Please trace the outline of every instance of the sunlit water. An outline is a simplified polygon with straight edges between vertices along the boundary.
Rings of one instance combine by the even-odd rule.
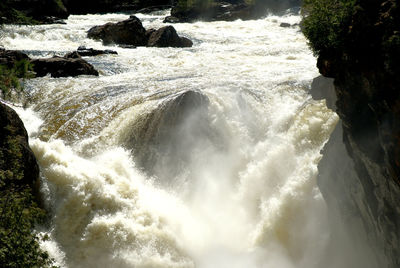
[[[192,48],[149,48],[125,49],[117,47],[105,47],[99,42],[86,38],[86,31],[92,26],[126,19],[130,15],[118,14],[70,16],[66,25],[5,27],[0,44],[6,48],[24,50],[32,57],[62,55],[81,46],[116,50],[119,54],[86,58],[100,73],[99,77],[82,76],[75,78],[38,78],[26,82],[30,109],[19,111],[31,134],[30,143],[41,167],[43,196],[52,217],[48,225],[40,228],[52,238],[42,244],[62,267],[296,267],[322,267],[329,237],[325,203],[316,185],[317,164],[321,157],[320,151],[337,121],[337,115],[327,109],[324,102],[311,100],[309,90],[312,79],[318,75],[314,59],[298,26],[282,28],[280,22],[299,23],[299,15],[269,16],[262,20],[181,24],[174,25],[180,35],[190,38],[194,43]],[[185,137],[179,150],[190,150],[190,156],[183,169],[171,173],[168,167],[151,174],[136,164],[136,157],[128,142],[140,126],[140,115],[152,112],[188,89],[203,92],[210,100],[208,112],[209,126],[217,135],[222,144],[197,144],[193,150],[184,146],[186,139],[203,141],[202,137]],[[148,15],[137,14],[146,28],[163,26],[164,13]]]

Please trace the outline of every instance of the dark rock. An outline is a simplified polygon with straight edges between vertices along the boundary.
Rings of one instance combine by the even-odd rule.
[[[92,75],[99,76],[98,71],[95,70],[94,67],[84,60],[80,58],[72,58],[56,57],[45,59],[39,59],[31,60],[32,64],[37,77],[41,77],[46,75],[50,73],[52,77],[63,77],[83,75]]]
[[[280,24],[280,27],[288,28],[291,27],[291,24],[283,22]]]
[[[177,23],[181,22],[181,19],[178,18],[173,16],[168,16],[164,18],[163,22],[166,23]]]
[[[23,123],[15,111],[6,105],[0,102],[0,170],[14,172],[19,169],[22,170],[22,177],[18,180],[13,181],[21,186],[28,185],[31,187],[36,188],[39,176],[39,168],[34,155],[28,144],[28,135]],[[13,176],[17,176],[15,173]]]
[[[19,51],[13,50],[6,50],[2,48],[0,48],[0,65],[6,65],[8,68],[12,68],[16,62],[23,60],[29,60],[29,57],[25,54]]]
[[[138,13],[147,14],[149,13],[162,10],[167,9],[173,7],[170,5],[160,5],[158,6],[151,6],[140,9],[135,12]]]
[[[96,50],[92,48],[87,48],[83,46],[79,46],[77,51],[71,52],[65,55],[64,57],[67,58],[78,58],[84,56],[94,56],[108,54],[119,54],[115,51],[111,50]]]
[[[94,39],[102,40],[105,45],[114,43],[116,44],[138,46],[145,46],[147,42],[146,31],[141,22],[137,17],[132,16],[127,20],[115,23],[108,23],[104,25],[100,26],[96,26],[92,28],[88,31],[88,37]]]
[[[342,123],[341,147],[346,148],[337,155],[333,149],[339,143],[324,150],[324,156],[319,167],[319,186],[330,209],[338,211],[348,228],[356,229],[368,234],[367,246],[373,249],[376,265],[371,263],[371,267],[382,267],[395,268],[400,267],[400,103],[400,79],[399,48],[400,10],[396,1],[388,0],[360,1],[353,13],[345,32],[346,39],[351,41],[320,52],[317,65],[322,75],[334,78],[337,111]],[[341,163],[336,164],[328,159],[338,158],[343,159],[345,154],[348,160],[346,166]],[[336,168],[335,172],[328,171],[334,164]],[[348,169],[345,174],[341,173],[344,168]],[[356,218],[360,223],[354,224]]]
[[[166,26],[154,31],[152,31],[149,37],[149,39],[147,45],[151,47],[191,47],[193,44],[189,39],[181,37],[178,36],[175,29],[171,26]]]

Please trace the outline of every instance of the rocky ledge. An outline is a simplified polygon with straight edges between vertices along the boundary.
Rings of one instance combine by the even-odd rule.
[[[41,77],[49,74],[53,77],[63,77],[83,75],[93,75],[98,76],[99,74],[97,70],[95,70],[93,66],[79,56],[75,58],[68,54],[63,57],[59,57],[55,56],[51,58],[41,59],[31,59],[25,54],[19,51],[0,49],[0,64],[6,65],[11,68],[19,61],[24,60],[28,61],[33,64],[33,69],[36,77]]]

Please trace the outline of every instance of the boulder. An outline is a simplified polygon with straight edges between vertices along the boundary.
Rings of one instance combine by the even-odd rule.
[[[28,185],[31,187],[36,187],[39,176],[39,168],[34,155],[28,144],[28,135],[23,123],[15,111],[0,101],[0,174],[5,174],[6,178],[4,179],[9,183],[13,183],[21,186]]]
[[[193,45],[192,41],[184,37],[179,37],[174,28],[174,27],[170,26],[166,26],[151,32],[147,45],[147,46],[154,47],[190,47]]]
[[[52,77],[63,77],[83,75],[93,75],[98,76],[98,71],[94,69],[94,67],[86,61],[80,58],[72,58],[58,57],[56,56],[51,58],[45,59],[40,59],[30,60],[33,65],[33,69],[36,73],[36,77],[41,77],[46,75],[50,73]]]
[[[88,32],[88,37],[93,39],[102,40],[104,45],[112,44],[112,43],[124,45],[139,46],[145,46],[147,42],[146,31],[141,22],[137,17],[132,16],[128,19],[120,22],[114,23],[108,23],[104,25],[92,27]]]

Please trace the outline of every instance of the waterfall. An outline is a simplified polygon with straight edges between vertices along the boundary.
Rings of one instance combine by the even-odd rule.
[[[321,157],[320,151],[338,121],[337,115],[326,107],[325,102],[312,100],[309,91],[312,80],[318,74],[313,57],[299,28],[300,15],[271,16],[251,21],[182,23],[174,25],[180,35],[190,38],[194,43],[193,48],[135,48],[105,47],[99,42],[86,38],[86,31],[92,26],[126,19],[129,15],[119,14],[69,16],[66,25],[5,26],[1,43],[5,48],[23,50],[32,57],[62,55],[81,46],[116,50],[118,54],[86,58],[100,73],[99,77],[54,78],[46,77],[25,81],[30,111],[19,111],[31,134],[31,146],[41,166],[42,195],[50,216],[47,224],[37,228],[51,238],[41,244],[62,267],[300,267],[330,267],[324,263],[330,237],[326,206],[316,183],[317,165]],[[160,28],[166,12],[157,12],[149,15],[137,14],[146,28]],[[290,23],[291,27],[279,27],[282,22]]]

